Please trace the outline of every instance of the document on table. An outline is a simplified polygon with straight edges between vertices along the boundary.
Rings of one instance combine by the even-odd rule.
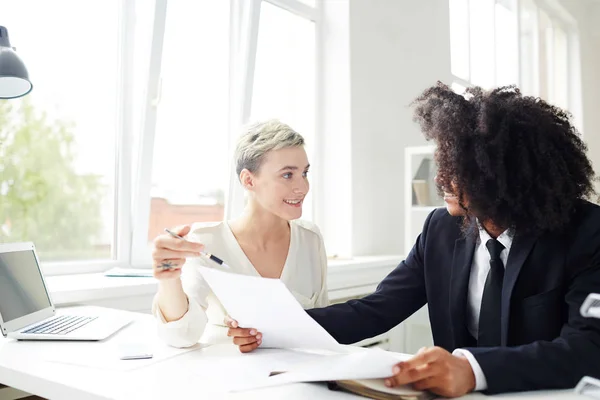
[[[369,379],[385,378],[391,376],[393,367],[400,362],[407,360],[409,356],[402,358],[396,354],[377,349],[364,349],[364,350],[349,354],[338,354],[310,360],[299,364],[289,369],[283,374],[275,375],[269,378],[272,382],[280,382],[284,383],[293,382],[329,381],[346,380]]]
[[[181,371],[186,371],[188,380],[195,383],[204,390],[212,390],[224,392],[238,391],[255,387],[274,386],[267,381],[272,371],[284,371],[289,370],[298,364],[329,357],[328,355],[285,349],[267,349],[261,348],[249,353],[242,354],[237,348],[228,344],[212,345],[193,354],[180,361]],[[169,375],[164,375],[167,382]]]
[[[378,392],[401,396],[419,396],[423,393],[407,387],[388,389],[383,383],[383,379],[391,376],[394,365],[412,356],[380,350],[341,345],[308,315],[280,280],[235,274],[199,266],[202,275],[231,317],[237,320],[240,326],[256,328],[263,333],[263,345],[257,350],[237,359],[220,359],[227,381],[220,385],[228,391],[235,392],[301,382],[351,382]],[[218,382],[220,374],[212,361],[201,375],[208,381]],[[187,369],[194,372],[192,379],[198,379],[196,372],[206,360],[196,360],[197,366]],[[230,376],[245,377],[231,380]],[[311,353],[306,350],[322,351]],[[301,350],[295,353],[289,349]]]
[[[239,326],[259,329],[263,336],[261,348],[279,348],[317,350],[326,350],[340,353],[345,351],[345,346],[340,345],[335,339],[307,314],[282,281],[278,279],[273,279],[230,273],[205,267],[199,267],[202,275],[230,316],[238,322]]]
[[[375,349],[362,349],[349,354],[339,354],[301,359],[294,365],[287,365],[283,373],[250,381],[246,380],[230,388],[231,391],[240,391],[301,382],[350,381],[355,381],[372,389],[396,395],[408,395],[422,393],[409,387],[387,388],[384,384],[384,378],[391,376],[393,367],[401,361],[407,360],[411,356]]]

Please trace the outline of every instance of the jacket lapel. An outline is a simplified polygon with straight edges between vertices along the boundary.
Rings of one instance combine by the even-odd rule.
[[[476,239],[470,236],[456,240],[454,250],[451,274],[450,293],[450,308],[453,334],[455,347],[464,346],[465,341],[469,334],[467,329],[466,320],[466,314],[468,290],[468,285],[475,247]]]
[[[507,346],[508,332],[510,312],[510,303],[513,290],[516,282],[521,270],[537,239],[537,236],[530,235],[528,236],[520,236],[517,234],[512,245],[508,258],[503,281],[502,297],[501,302],[501,346]]]

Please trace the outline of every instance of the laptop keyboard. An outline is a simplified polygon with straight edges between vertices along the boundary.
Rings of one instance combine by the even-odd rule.
[[[47,334],[64,335],[84,326],[96,319],[98,317],[82,316],[78,316],[60,315],[62,316],[57,316],[46,321],[27,330],[21,332],[21,333],[32,334]]]

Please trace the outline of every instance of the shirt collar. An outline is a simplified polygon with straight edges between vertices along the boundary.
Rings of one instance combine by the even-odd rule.
[[[509,252],[514,238],[514,233],[510,230],[505,230],[501,235],[496,238],[505,248]],[[489,234],[483,227],[477,219],[477,223],[479,231],[479,236],[481,243],[485,243],[492,238]]]

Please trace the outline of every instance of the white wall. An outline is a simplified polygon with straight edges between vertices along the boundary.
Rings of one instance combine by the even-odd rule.
[[[600,2],[596,0],[562,0],[562,4],[577,21],[579,33],[579,48],[581,63],[581,76],[583,127],[584,138],[589,148],[589,156],[593,162],[595,171],[600,174],[600,55]],[[600,183],[596,187],[600,194]]]
[[[582,34],[580,39],[582,59],[582,80],[583,102],[583,120],[584,138],[589,147],[589,155],[592,160],[596,172],[600,174],[600,4],[596,4],[590,8],[581,24]],[[600,194],[600,184],[597,184],[597,190]]]
[[[426,143],[416,124],[412,123],[412,114],[407,105],[426,88],[439,80],[450,83],[450,57],[448,0],[428,0],[410,1],[388,0],[350,0],[350,65],[351,87],[352,191],[352,215],[354,226],[352,241],[354,255],[385,254],[399,254],[403,253],[404,167],[404,150],[406,146],[421,145]]]
[[[422,90],[438,81],[451,83],[448,0],[338,0],[325,2],[326,19],[337,21],[322,54],[326,69],[323,83],[325,99],[322,129],[327,143],[321,155],[326,177],[317,189],[336,212],[317,218],[327,242],[336,242],[336,252],[346,255],[404,254],[404,147],[426,144],[416,124],[412,123],[412,113],[408,105]],[[563,4],[577,20],[580,33],[580,42],[583,131],[595,169],[600,172],[600,22],[600,0],[562,0]],[[349,57],[349,71],[343,63]],[[342,154],[350,149],[350,159]],[[349,16],[349,25],[341,21]]]
[[[321,40],[317,40],[321,72],[317,76],[321,77],[317,86],[320,91],[318,98],[322,100],[317,106],[323,112],[317,113],[319,119],[317,123],[319,133],[316,138],[314,170],[321,172],[314,175],[317,180],[313,182],[315,199],[320,206],[315,208],[315,220],[319,225],[325,241],[329,255],[337,255],[348,256],[352,254],[352,179],[350,106],[351,102],[349,54],[350,50],[349,37],[349,0],[322,1],[322,12],[323,23],[317,35]]]

